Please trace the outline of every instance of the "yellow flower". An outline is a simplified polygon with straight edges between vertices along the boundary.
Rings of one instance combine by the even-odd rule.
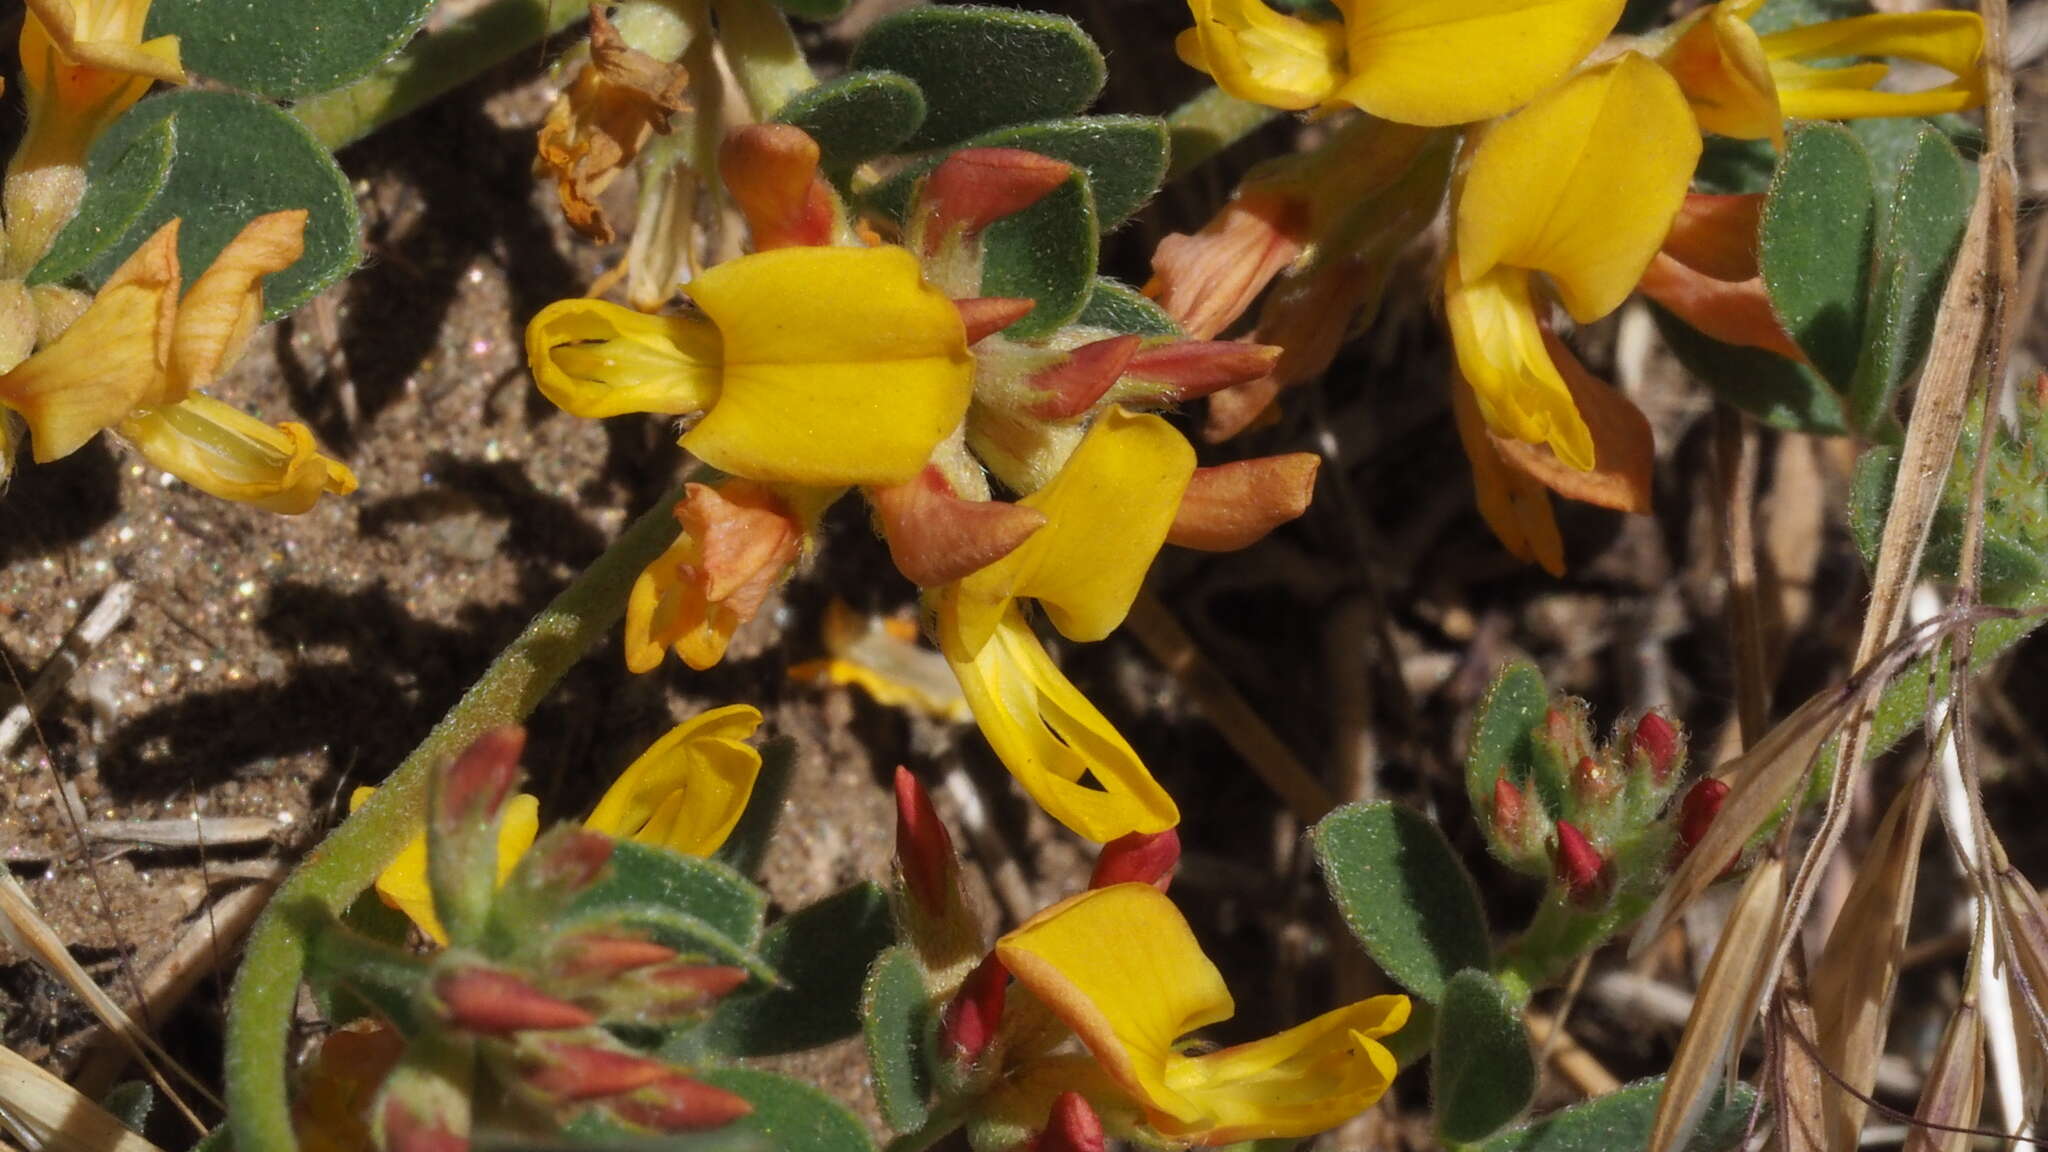
[[[1114,727],[1060,672],[1027,623],[1018,600],[1036,598],[1061,634],[1078,641],[1100,640],[1120,625],[1170,527],[1194,470],[1193,448],[1162,418],[1111,408],[1097,420],[1052,482],[1018,503],[1044,513],[1047,522],[1007,556],[940,590],[937,596],[938,637],[977,723],[1006,767],[1047,813],[1084,838],[1103,843],[1129,833],[1162,831],[1178,823],[1177,808]]]
[[[102,430],[113,429],[156,466],[213,495],[288,514],[308,511],[323,493],[348,494],[358,481],[346,466],[319,454],[311,431],[297,422],[273,427],[198,391],[233,366],[261,318],[261,279],[294,263],[301,256],[305,211],[271,213],[249,222],[179,301],[178,220],[167,223],[114,272],[82,314],[62,334],[0,378],[0,405],[20,413],[30,428],[34,458],[38,463],[66,457]]]
[[[1576,75],[1531,105],[1481,133],[1457,189],[1454,253],[1446,264],[1446,311],[1459,364],[1486,424],[1505,438],[1548,445],[1564,464],[1584,472],[1595,465],[1592,437],[1544,343],[1536,273],[1543,273],[1574,320],[1586,324],[1611,312],[1628,296],[1657,252],[1681,205],[1702,145],[1685,97],[1669,74],[1646,57],[1633,52]]]
[[[1410,1012],[1404,996],[1380,996],[1343,1007],[1265,1039],[1196,1056],[1182,1054],[1187,1034],[1234,1015],[1234,1003],[1220,975],[1171,901],[1150,884],[1130,883],[1089,891],[1047,909],[997,942],[996,955],[1012,974],[1068,1025],[1110,1078],[1143,1107],[1151,1126],[1168,1139],[1210,1145],[1265,1138],[1302,1137],[1325,1131],[1375,1104],[1399,1070],[1393,1056],[1377,1040],[1402,1028]]]
[[[884,706],[916,712],[947,723],[963,723],[972,718],[967,703],[941,654],[920,644],[918,623],[905,617],[856,613],[846,602],[835,598],[827,607],[822,633],[828,656],[788,667],[787,676],[795,681],[857,687]]]
[[[761,713],[749,705],[731,705],[694,716],[655,742],[619,776],[584,823],[587,829],[697,857],[708,857],[724,844],[744,812],[762,763],[759,751],[744,743],[762,721]],[[427,841],[423,832],[412,839],[375,880],[375,890],[387,904],[400,910],[436,942],[445,946],[448,940],[436,915],[428,876]],[[524,792],[511,798],[504,810],[499,829],[497,877],[501,885],[536,840],[539,824],[538,799]],[[351,795],[351,812],[365,802],[376,789],[363,786]]]
[[[1537,96],[1591,52],[1618,22],[1625,0],[1335,0],[1343,22],[1309,21],[1278,13],[1259,0],[1189,0],[1196,27],[1181,34],[1175,46],[1184,62],[1210,74],[1226,92],[1246,100],[1295,111],[1342,101],[1388,121],[1425,126],[1446,126],[1501,116]]]
[[[141,41],[150,0],[28,0],[18,44],[29,121],[27,130],[9,165],[5,193],[9,247],[3,269],[10,277],[23,275],[38,262],[74,212],[84,189],[84,163],[92,142],[155,82],[184,83],[177,38],[168,36]]]
[[[794,247],[743,256],[706,271],[689,286],[701,315],[650,316],[596,300],[565,300],[543,309],[526,331],[528,359],[540,389],[557,405],[579,416],[602,417],[625,412],[704,415],[680,440],[696,457],[729,474],[759,481],[820,486],[902,483],[918,473],[937,444],[959,426],[971,397],[973,364],[960,315],[947,297],[923,281],[917,261],[901,248]]]
[[[1723,0],[1681,25],[1660,58],[1682,85],[1703,130],[1736,138],[1782,141],[1784,120],[1936,115],[1972,109],[1983,102],[1981,65],[1985,31],[1975,12],[1944,11],[1864,15],[1760,35],[1748,24],[1764,0]],[[1936,87],[1910,92],[1874,91],[1890,72],[1886,57],[1916,61],[1948,71],[1953,79]],[[1807,61],[1862,57],[1862,62],[1836,67],[1812,67]]]

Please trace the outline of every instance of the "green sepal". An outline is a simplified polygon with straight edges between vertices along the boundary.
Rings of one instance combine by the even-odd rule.
[[[320,0],[316,4],[273,0],[155,0],[149,9],[146,36],[177,34],[182,64],[187,70],[276,100],[292,100],[339,87],[362,77],[405,46],[433,7],[433,0]]]
[[[928,1117],[931,1082],[927,1064],[928,1045],[933,1025],[933,1007],[924,984],[923,972],[911,948],[898,944],[881,953],[870,970],[863,991],[861,1009],[863,1032],[877,1100],[884,1121],[895,1131],[906,1132],[922,1127]]]
[[[1863,346],[1870,270],[1878,223],[1875,178],[1868,155],[1852,132],[1832,124],[1806,124],[1793,129],[1763,208],[1759,232],[1760,269],[1776,315],[1816,370],[1840,393],[1849,390]]]
[[[728,1125],[721,1131],[737,1135],[758,1134],[779,1152],[872,1152],[875,1146],[864,1125],[849,1110],[815,1087],[784,1076],[747,1068],[727,1067],[703,1070],[698,1076],[703,1082],[741,1096],[753,1106],[753,1113]]]
[[[29,284],[56,283],[70,278],[103,256],[132,231],[146,209],[161,194],[170,174],[176,150],[176,118],[163,118],[122,147],[110,147],[106,137],[97,142],[89,154],[87,165],[87,189],[78,211],[26,278]]]
[[[926,100],[914,81],[894,71],[864,71],[851,73],[798,93],[776,113],[775,120],[805,130],[819,145],[823,170],[836,179],[861,162],[897,149],[915,133],[927,116]]]
[[[1107,277],[1096,277],[1087,303],[1074,321],[1076,325],[1150,337],[1178,338],[1184,334],[1169,314],[1156,303],[1132,287]]]
[[[1350,931],[1386,973],[1422,1000],[1437,1003],[1451,977],[1462,969],[1490,967],[1491,952],[1486,921],[1477,886],[1435,824],[1410,809],[1384,802],[1349,804],[1326,816],[1311,832],[1311,840],[1326,883]]]
[[[1074,320],[1085,305],[1092,289],[1099,243],[1089,185],[1083,173],[1075,172],[1053,191],[1027,209],[994,222],[982,233],[983,265],[980,294],[984,296],[1028,298],[1036,302],[1031,312],[1004,330],[1012,340],[1027,341],[1049,336]]]
[[[691,1040],[706,1050],[733,1057],[767,1056],[811,1048],[856,1035],[861,1029],[860,1005],[866,974],[877,956],[894,941],[895,933],[887,895],[878,885],[863,882],[778,920],[761,939],[758,955],[782,977],[782,986],[728,996]]]
[[[1076,22],[1065,17],[990,7],[959,5],[915,8],[881,19],[861,40],[851,55],[849,70],[889,70],[909,77],[925,95],[929,113],[907,145],[911,150],[947,145],[1004,125],[1071,115],[1087,107],[1102,90],[1107,70],[1101,53]]]
[[[1558,1111],[1522,1127],[1493,1136],[1478,1147],[1478,1152],[1605,1152],[1648,1147],[1664,1077],[1640,1080],[1607,1094]],[[1685,1146],[1684,1152],[1725,1152],[1740,1145],[1756,1102],[1755,1091],[1738,1080],[1727,1095],[1716,1092],[1693,1138]]]
[[[304,256],[292,266],[264,279],[265,320],[280,318],[356,268],[360,255],[356,201],[346,177],[304,126],[272,105],[239,93],[185,89],[144,100],[113,124],[97,146],[117,156],[167,120],[176,117],[175,151],[168,179],[122,237],[84,265],[78,274],[96,289],[130,253],[173,216],[182,219],[177,253],[185,280],[194,280],[249,221],[272,210],[307,209]]]
[[[1470,969],[1457,973],[1445,987],[1438,1013],[1431,1079],[1438,1133],[1449,1142],[1470,1143],[1485,1139],[1507,1125],[1531,1103],[1536,1085],[1536,1067],[1516,999],[1488,973]]]

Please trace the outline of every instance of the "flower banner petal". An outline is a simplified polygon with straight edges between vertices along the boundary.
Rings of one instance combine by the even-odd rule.
[[[1547,89],[1601,43],[1621,18],[1623,0],[1336,0],[1345,22],[1349,77],[1336,96],[1376,116],[1400,123],[1437,127],[1490,119],[1512,111]]]
[[[761,713],[751,705],[737,704],[705,712],[682,723],[654,743],[619,776],[585,822],[585,827],[606,834],[651,843],[690,855],[707,856],[721,845],[741,817],[761,765],[760,752],[745,743],[762,721]]]

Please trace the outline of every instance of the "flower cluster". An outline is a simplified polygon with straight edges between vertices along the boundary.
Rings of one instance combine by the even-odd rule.
[[[176,37],[141,40],[149,0],[36,0],[24,15],[19,44],[29,116],[27,132],[8,165],[4,189],[4,256],[0,256],[0,484],[11,474],[24,424],[36,463],[67,457],[102,431],[110,431],[156,466],[211,494],[283,513],[307,512],[324,493],[352,493],[357,481],[347,467],[319,453],[310,430],[298,422],[272,426],[206,394],[204,390],[236,363],[262,316],[261,280],[290,266],[301,257],[305,211],[269,213],[250,221],[181,296],[178,220],[171,220],[134,251],[91,296],[55,284],[30,284],[31,275],[78,210],[86,190],[86,157],[93,142],[155,82],[183,83]]]
[[[1564,553],[1546,491],[1631,513],[1649,511],[1650,426],[1631,402],[1585,369],[1556,332],[1555,310],[1581,326],[1608,316],[1637,289],[1715,339],[1801,358],[1773,318],[1756,270],[1756,198],[1688,195],[1706,134],[1782,143],[1786,119],[1933,115],[1979,106],[1984,30],[1974,13],[1875,14],[1760,34],[1750,25],[1763,0],[1721,0],[1646,38],[1608,38],[1623,13],[1621,0],[1448,0],[1424,6],[1381,0],[1340,2],[1340,22],[1284,16],[1257,0],[1189,0],[1196,24],[1179,41],[1181,56],[1234,96],[1284,109],[1358,109],[1368,118],[1337,130],[1318,151],[1255,174],[1210,227],[1159,246],[1153,291],[1176,317],[1212,335],[1245,310],[1267,282],[1283,277],[1253,334],[1290,349],[1275,374],[1212,400],[1210,434],[1223,437],[1251,424],[1282,388],[1321,373],[1335,355],[1337,340],[1299,342],[1295,333],[1345,330],[1353,313],[1374,307],[1389,252],[1417,233],[1447,194],[1450,243],[1441,263],[1444,309],[1456,354],[1451,399],[1485,519],[1512,553],[1561,574]],[[1892,72],[1885,59],[1909,60],[1950,74],[1947,82],[1919,91],[1877,90]],[[1456,167],[1445,170],[1422,140],[1455,128],[1459,137]],[[1396,211],[1422,201],[1433,211]]]

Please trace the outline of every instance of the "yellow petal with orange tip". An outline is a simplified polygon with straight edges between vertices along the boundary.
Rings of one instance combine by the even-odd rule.
[[[1784,115],[1797,120],[1936,115],[1967,110],[1983,104],[1982,58],[1986,33],[1977,13],[1948,11],[1867,15],[1784,30],[1762,38]],[[1801,62],[1846,57],[1870,57],[1912,60],[1948,71],[1954,79],[1932,88],[1902,92],[1873,90],[1890,72],[1882,63],[1811,68]]]
[[[601,418],[630,413],[687,415],[707,409],[719,396],[721,342],[717,329],[700,317],[649,315],[602,301],[569,298],[547,306],[527,326],[525,340],[529,367],[541,392],[561,409],[585,418]]]
[[[1308,21],[1274,11],[1261,0],[1188,0],[1196,26],[1180,34],[1174,47],[1183,62],[1210,75],[1224,92],[1243,100],[1287,110],[1306,110],[1326,102],[1344,80],[1344,28],[1335,22]]]
[[[113,427],[160,393],[169,351],[179,285],[177,254],[178,221],[172,220],[146,241],[111,276],[82,315],[60,337],[0,377],[0,403],[18,412],[30,427],[34,459],[40,464],[69,455],[102,430]]]
[[[1006,556],[958,581],[955,592],[960,638],[969,651],[984,645],[1014,598],[1037,598],[1060,633],[1077,641],[1101,640],[1121,624],[1174,520],[1195,468],[1195,453],[1183,436],[1161,417],[1111,407],[1098,418],[1051,482],[1017,503],[1045,514],[1046,522]]]
[[[708,856],[724,843],[744,811],[762,764],[759,751],[744,742],[761,723],[761,713],[750,705],[738,704],[708,711],[680,724],[653,744],[620,775],[585,822],[585,828],[699,857]]]
[[[1559,80],[1607,37],[1621,16],[1625,0],[1335,0],[1344,17],[1348,78],[1335,97],[1389,121],[1435,128],[1499,117],[1530,101]]]
[[[409,841],[378,876],[373,886],[383,902],[403,913],[436,943],[445,947],[449,940],[436,914],[428,874],[428,843],[423,833]],[[501,885],[537,838],[539,823],[538,799],[523,792],[511,798],[502,810],[497,847],[497,882]],[[373,787],[359,787],[350,795],[349,808],[353,813],[377,790]]]
[[[1528,273],[1514,267],[1496,267],[1474,284],[1459,279],[1459,261],[1454,257],[1446,263],[1445,311],[1459,368],[1488,427],[1504,437],[1549,446],[1566,465],[1585,471],[1596,464],[1594,440],[1548,350]]]
[[[146,410],[118,426],[120,435],[136,447],[150,463],[208,494],[291,516],[311,510],[323,494],[346,495],[357,490],[357,478],[345,465],[321,454],[311,430],[293,421],[275,427],[200,392],[193,392],[178,403]]]
[[[820,486],[897,484],[919,473],[936,445],[959,427],[971,398],[973,365],[962,320],[949,298],[923,280],[918,261],[902,248],[792,247],[745,256],[711,268],[690,284],[690,296],[717,327],[724,345],[718,400],[681,441],[686,449],[721,471],[755,480]]]
[[[206,387],[235,364],[263,315],[261,280],[294,265],[303,253],[303,236],[308,216],[304,209],[268,213],[251,220],[222,250],[185,295],[178,308],[170,357],[170,381],[165,393],[166,402],[175,402],[193,389]]]
[[[1235,1005],[1218,969],[1202,950],[1183,916],[1167,897],[1149,884],[1128,883],[1087,891],[1044,910],[999,940],[994,953],[1016,978],[1069,1027],[1115,1082],[1143,1104],[1154,1119],[1198,1127],[1210,1118],[1202,1104],[1173,1089],[1167,1075],[1177,1042],[1190,1032],[1233,1016]]]
[[[1723,2],[1695,14],[1658,58],[1676,80],[1690,103],[1700,130],[1737,139],[1765,139],[1783,143],[1783,116],[1771,67],[1759,37],[1747,22],[1746,4]]]
[[[1353,1003],[1266,1038],[1194,1057],[1173,1057],[1164,1078],[1179,1095],[1201,1106],[1207,1117],[1199,1129],[1179,1134],[1199,1137],[1205,1145],[1308,1135],[1329,1130],[1376,1104],[1399,1070],[1394,1056],[1376,1039],[1401,1030],[1411,1013],[1406,996],[1387,995]],[[1163,1135],[1176,1135],[1176,1126],[1170,1122],[1159,1125]]]
[[[1546,488],[1506,462],[1489,432],[1468,384],[1454,370],[1452,382],[1452,406],[1459,437],[1467,457],[1482,518],[1508,552],[1524,562],[1538,564],[1553,576],[1562,577],[1565,571],[1563,545]]]
[[[1115,727],[1062,675],[1014,603],[1005,610],[988,639],[977,648],[964,645],[958,628],[957,589],[948,589],[938,595],[940,647],[984,736],[1010,773],[1046,813],[1085,839],[1102,844],[1132,832],[1160,832],[1178,824],[1178,808]]]
[[[1570,315],[1583,324],[1607,315],[1625,299],[1660,246],[1682,204],[1702,147],[1691,109],[1672,75],[1646,57],[1631,51],[1604,65],[1579,73],[1526,108],[1485,131],[1472,153],[1459,191],[1455,222],[1458,274],[1466,284],[1476,284],[1497,266],[1547,273]]]

